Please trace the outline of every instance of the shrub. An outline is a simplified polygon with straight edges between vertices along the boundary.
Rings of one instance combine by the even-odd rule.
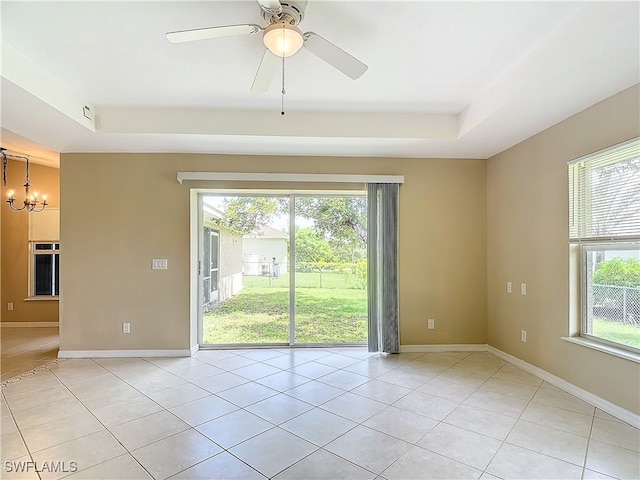
[[[628,258],[624,259],[618,258],[603,261],[594,274],[593,279],[594,284],[618,286],[631,287],[640,287],[640,260],[633,258]]]

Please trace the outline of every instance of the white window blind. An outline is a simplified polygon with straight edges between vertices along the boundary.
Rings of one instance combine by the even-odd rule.
[[[636,138],[632,140],[571,161],[568,166],[569,180],[569,242],[602,241],[614,241],[640,238],[640,139]]]
[[[59,227],[59,208],[51,207],[47,207],[43,211],[29,214],[29,240],[43,242],[41,241],[57,242],[60,240]]]

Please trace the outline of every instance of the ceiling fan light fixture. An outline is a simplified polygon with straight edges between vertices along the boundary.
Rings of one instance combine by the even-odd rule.
[[[275,23],[266,28],[263,37],[263,41],[266,47],[275,55],[279,57],[288,57],[293,55],[302,47],[304,40],[302,32],[294,26],[283,22]]]

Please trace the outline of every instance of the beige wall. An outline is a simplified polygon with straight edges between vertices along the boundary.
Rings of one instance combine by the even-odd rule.
[[[393,174],[406,176],[400,199],[400,321],[402,345],[473,343],[486,342],[633,412],[639,413],[640,377],[637,364],[560,340],[569,333],[569,260],[567,240],[567,186],[566,161],[638,135],[640,99],[637,86],[604,101],[488,160],[264,157],[193,155],[110,154],[64,154],[61,161],[62,286],[63,290],[61,350],[126,349],[185,349],[190,347],[189,288],[189,224],[190,188],[228,188],[233,185],[201,182],[181,185],[176,182],[177,171],[219,171],[313,173]],[[151,258],[169,258],[169,270],[151,271]],[[132,334],[120,334],[123,321],[132,322]],[[426,318],[436,318],[436,330],[426,330]],[[528,284],[527,296],[518,295],[520,281]],[[506,294],[505,282],[514,282],[514,294]],[[528,343],[520,343],[521,329],[528,330]],[[3,286],[6,255],[3,247]]]
[[[234,233],[231,231],[223,230],[218,227],[220,234],[220,249],[219,268],[221,278],[230,277],[238,274],[242,275],[242,235]],[[237,292],[233,291],[232,294]]]
[[[637,136],[640,132],[640,89],[636,86],[593,106],[487,161],[488,256],[488,324],[489,344],[539,367],[599,396],[638,414],[640,410],[640,369],[638,364],[561,340],[569,331],[569,300],[568,196],[567,161]],[[527,282],[527,296],[519,295],[520,282]],[[514,294],[506,293],[506,281],[514,282]],[[522,328],[528,332],[527,344],[519,341]]]
[[[212,224],[211,228],[219,232],[219,255],[218,262],[219,274],[218,287],[219,293],[218,301],[223,301],[240,292],[243,288],[242,267],[242,235]]]
[[[61,159],[62,312],[61,323],[61,350],[128,349],[185,349],[190,347],[189,290],[189,224],[190,188],[231,186],[200,182],[180,185],[176,180],[177,171],[215,171],[313,173],[388,174],[404,175],[406,181],[400,192],[400,323],[402,344],[486,343],[486,161],[477,160],[326,158],[132,154],[62,154]],[[168,258],[168,270],[151,270],[152,258]],[[131,334],[121,334],[121,322],[131,322]],[[436,319],[436,330],[426,330],[427,317]]]
[[[29,272],[28,223],[29,215],[38,215],[38,213],[15,212],[11,210],[6,201],[7,191],[13,189],[17,200],[20,204],[24,199],[25,163],[17,160],[8,160],[7,187],[0,183],[1,201],[0,211],[1,219],[1,284],[0,301],[2,322],[58,322],[58,301],[25,301],[29,292]],[[47,195],[47,201],[51,207],[59,207],[59,170],[30,163],[30,180],[32,191]],[[7,311],[7,303],[14,303],[14,311]]]

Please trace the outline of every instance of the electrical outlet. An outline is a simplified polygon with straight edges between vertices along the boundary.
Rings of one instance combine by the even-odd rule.
[[[435,327],[435,320],[433,319],[428,319],[428,329],[434,329]]]
[[[14,305],[11,301],[10,303],[9,301],[7,309],[10,311],[13,311],[14,309]]]
[[[527,341],[527,331],[525,330],[521,330],[521,342],[526,343]]]
[[[527,284],[525,283],[521,283],[520,287],[520,291],[521,295],[527,295]]]
[[[506,283],[506,287],[507,293],[512,293],[512,283],[513,282],[509,281]]]
[[[129,334],[130,332],[130,323],[123,323],[122,326],[122,332],[125,334]]]

